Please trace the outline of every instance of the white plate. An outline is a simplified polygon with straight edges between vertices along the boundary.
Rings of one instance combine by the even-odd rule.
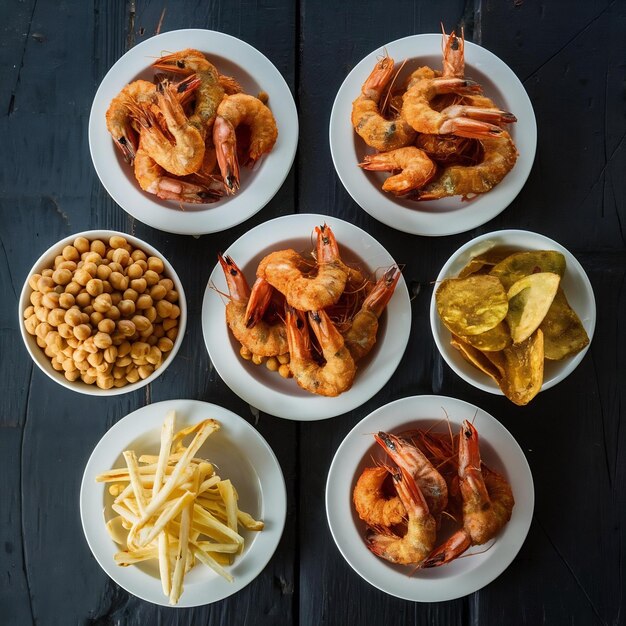
[[[331,533],[341,553],[353,569],[370,584],[391,595],[408,600],[423,602],[445,601],[455,599],[477,591],[492,581],[504,571],[513,560],[524,542],[531,523],[534,506],[534,490],[531,472],[523,452],[511,434],[493,417],[481,409],[463,401],[443,396],[414,396],[395,401],[380,408],[369,415],[353,428],[338,448],[329,471],[326,490],[326,510]],[[486,464],[504,475],[511,485],[515,501],[511,519],[487,550],[485,546],[477,546],[470,549],[473,554],[465,558],[460,558],[444,566],[412,572],[411,568],[396,566],[376,556],[367,548],[365,540],[366,527],[354,510],[352,503],[352,493],[357,480],[365,467],[373,465],[372,458],[384,460],[385,454],[374,441],[372,434],[379,431],[398,432],[415,427],[427,428],[440,423],[442,431],[445,427],[445,412],[449,417],[455,435],[464,419],[472,420],[479,433],[481,454]]]
[[[218,263],[211,274],[204,297],[202,313],[202,323],[204,338],[212,363],[224,381],[237,395],[256,408],[276,416],[299,421],[325,419],[353,410],[374,396],[391,377],[403,355],[410,334],[411,312],[408,292],[403,276],[399,280],[394,294],[381,320],[376,346],[366,358],[359,363],[356,378],[351,389],[334,398],[314,395],[299,388],[293,379],[284,379],[264,366],[257,366],[239,356],[239,346],[226,325],[224,308],[225,303],[212,286],[227,294],[227,288],[221,267]],[[311,251],[313,244],[312,233],[316,225],[329,224],[336,236],[344,261],[359,263],[362,268],[372,271],[394,265],[395,261],[382,245],[367,233],[350,223],[327,216],[311,214],[294,214],[265,222],[245,234],[225,251],[242,270],[252,286],[259,261],[271,251],[292,247],[300,252]]]
[[[334,102],[330,122],[330,145],[334,165],[338,175],[349,194],[366,212],[387,225],[408,233],[430,236],[450,235],[472,229],[495,217],[509,205],[521,190],[530,172],[535,156],[537,137],[536,121],[530,100],[522,84],[510,68],[490,51],[470,42],[465,42],[466,76],[477,81],[483,86],[485,95],[489,96],[501,107],[514,113],[518,121],[509,128],[519,152],[519,157],[512,171],[492,190],[469,201],[463,201],[458,197],[419,202],[398,198],[381,190],[381,186],[387,174],[368,172],[358,167],[365,154],[371,151],[355,132],[350,121],[353,101],[360,93],[361,88],[379,58],[387,52],[399,65],[405,59],[409,60],[401,77],[424,64],[439,70],[442,65],[442,34],[422,34],[399,39],[373,51],[354,67],[341,86]]]
[[[163,595],[156,560],[137,566],[119,567],[113,558],[118,549],[105,530],[105,522],[112,517],[110,506],[112,498],[105,489],[106,483],[96,483],[95,478],[99,473],[125,465],[121,452],[133,448],[138,454],[149,453],[158,454],[161,427],[167,411],[176,410],[176,430],[208,418],[216,418],[221,424],[221,429],[209,437],[198,453],[216,463],[222,477],[231,479],[239,495],[239,506],[266,524],[262,532],[243,531],[246,547],[233,566],[227,567],[235,580],[230,583],[202,564],[197,564],[185,577],[184,590],[177,607],[200,606],[221,600],[241,590],[261,572],[272,556],[282,535],[286,514],[286,490],[281,468],[271,448],[259,433],[241,417],[219,406],[194,400],[170,400],[148,405],[128,415],[114,425],[97,444],[85,468],[80,493],[80,511],[83,528],[89,547],[103,570],[119,585],[135,596],[153,603],[169,606],[167,597]]]
[[[99,178],[110,195],[124,210],[148,225],[171,233],[198,235],[224,230],[240,223],[252,216],[267,204],[283,183],[294,160],[298,138],[298,119],[295,104],[289,88],[277,68],[260,52],[248,44],[234,37],[219,32],[197,29],[188,29],[167,32],[151,38],[135,46],[117,61],[105,76],[96,93],[89,120],[89,142],[92,159]],[[241,187],[237,194],[209,205],[198,205],[162,200],[141,190],[136,181],[131,167],[125,163],[106,128],[105,115],[111,101],[126,84],[141,78],[151,81],[155,72],[150,66],[161,54],[174,52],[187,48],[195,48],[206,54],[221,73],[233,76],[239,81],[246,92],[255,95],[264,90],[269,96],[269,104],[277,122],[278,139],[272,151],[252,171],[242,167]]]
[[[574,256],[560,244],[540,234],[522,230],[504,230],[484,234],[470,241],[455,252],[446,263],[438,275],[431,299],[430,312],[431,328],[436,345],[447,364],[465,381],[482,390],[498,395],[504,394],[492,379],[468,363],[450,343],[450,333],[441,322],[437,311],[435,297],[437,286],[444,278],[456,277],[470,259],[496,246],[502,246],[514,250],[554,250],[560,252],[565,256],[566,268],[561,284],[570,305],[579,317],[589,337],[590,344],[573,357],[557,361],[546,360],[544,366],[544,380],[541,390],[549,389],[561,381],[574,371],[589,349],[594,332],[596,320],[596,307],[592,286],[583,268]]]

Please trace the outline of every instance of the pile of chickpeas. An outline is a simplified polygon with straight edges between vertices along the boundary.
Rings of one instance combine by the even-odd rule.
[[[240,356],[244,359],[252,362],[256,365],[260,365],[264,363],[270,371],[276,371],[284,378],[290,378],[292,375],[289,365],[290,359],[289,353],[281,355],[268,357],[257,355],[251,352],[249,349],[242,345],[240,349]]]
[[[155,371],[173,348],[179,329],[180,308],[177,304],[179,297],[172,280],[165,277],[163,260],[132,246],[124,237],[115,235],[107,241],[96,239],[91,241],[79,236],[55,258],[54,266],[29,277],[31,305],[24,311],[25,327],[50,359],[54,369],[62,373],[69,382],[80,380],[89,385],[94,384],[103,389],[122,387],[148,377]]]

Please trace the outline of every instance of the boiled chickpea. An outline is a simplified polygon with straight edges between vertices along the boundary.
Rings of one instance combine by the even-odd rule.
[[[171,315],[173,308],[173,304],[166,300],[159,300],[156,304],[156,310],[158,315],[164,319],[169,318]]]
[[[93,304],[95,310],[101,313],[105,313],[111,308],[112,304],[112,297],[108,294],[104,293],[99,295],[94,299]]]
[[[176,319],[180,316],[181,312],[180,308],[176,305],[172,305],[172,309],[169,317],[172,319]]]
[[[77,294],[75,300],[77,305],[82,308],[86,307],[91,305],[92,299],[90,295],[85,291]]]
[[[155,306],[151,306],[144,310],[144,316],[151,322],[155,322],[158,316],[157,317],[157,312]]]
[[[90,250],[94,252],[97,252],[103,258],[107,251],[106,246],[104,242],[100,240],[95,240],[91,242],[90,246]]]
[[[291,372],[290,368],[288,364],[283,364],[279,367],[278,371],[280,375],[284,378],[288,378],[291,377]]]
[[[37,283],[37,288],[43,295],[54,290],[55,284],[54,280],[50,277],[42,275],[39,279]]]
[[[165,336],[165,332],[163,328],[162,324],[154,324],[153,322],[153,334],[159,339]]]
[[[135,302],[129,299],[124,299],[119,302],[117,306],[120,311],[121,315],[125,317],[129,317],[133,315],[136,309]]]
[[[269,357],[265,363],[267,368],[271,371],[276,371],[278,370],[280,365],[278,361],[275,357]]]
[[[59,294],[53,291],[54,292],[49,292],[44,295],[42,299],[42,305],[49,309],[54,309],[58,307],[59,303]]]
[[[77,326],[82,323],[82,314],[78,308],[71,308],[65,312],[64,320],[66,324],[68,324],[73,327]]]
[[[86,324],[81,324],[73,328],[73,333],[76,338],[82,341],[86,339],[91,336],[91,327]]]
[[[154,256],[150,256],[147,260],[149,270],[151,270],[159,274],[163,273],[164,267],[163,261],[159,258]]]
[[[168,290],[165,289],[165,287],[159,284],[156,284],[151,287],[150,291],[150,295],[154,301],[158,301],[163,299],[167,293]]]
[[[289,353],[285,353],[287,354],[280,355],[279,354],[277,358],[280,364],[288,364],[290,360]]]
[[[103,362],[104,356],[102,352],[96,351],[97,352],[88,354],[87,359],[90,365],[97,368]]]
[[[59,295],[59,306],[64,309],[68,309],[75,305],[75,298],[72,294],[68,293],[64,293]]]
[[[25,320],[25,328],[27,332],[31,335],[35,335],[37,326],[40,322],[37,317],[33,313],[29,318]]]
[[[65,310],[61,308],[54,308],[49,314],[47,320],[48,323],[55,327],[57,327],[64,322]]]
[[[84,255],[83,259],[85,265],[92,264],[98,266],[103,263],[102,257],[96,252],[89,252]]]
[[[26,310],[24,312],[23,317],[26,319],[32,315],[34,314],[34,306],[30,305],[32,306],[28,306]]]
[[[135,334],[136,330],[137,330],[133,321],[129,320],[119,320],[117,323],[117,330],[121,333],[126,337],[130,337]]]
[[[162,337],[158,340],[157,345],[162,353],[171,351],[173,349],[174,345],[172,340],[166,337]],[[251,352],[249,357],[251,359]],[[242,356],[246,357],[242,353]],[[243,350],[243,345],[242,348]]]
[[[126,373],[126,381],[129,383],[137,383],[140,378],[139,372],[137,367],[133,367],[131,370]]]
[[[103,283],[101,279],[93,278],[87,282],[86,287],[87,293],[94,297],[95,297],[103,293]]]
[[[88,339],[83,342],[82,348],[91,354],[95,354],[98,353],[98,349],[94,342],[93,341],[93,337],[89,337]]]
[[[82,270],[87,272],[90,276],[92,278],[96,276],[97,272],[97,266],[95,263],[91,262],[84,262],[82,269]]]
[[[89,322],[94,326],[99,326],[103,319],[105,319],[104,314],[101,314],[103,313],[97,311],[93,311],[89,316]]]
[[[147,343],[143,342],[136,342],[132,345],[130,355],[133,360],[142,358],[147,356],[150,351],[150,347]]]
[[[168,278],[164,278],[159,281],[159,284],[165,288],[167,292],[168,291],[172,290],[174,286],[174,284],[172,280]]]
[[[149,270],[144,273],[144,278],[146,281],[148,286],[153,286],[157,284],[158,284],[160,277],[156,272],[152,270]]]
[[[111,337],[113,346],[120,346],[127,338],[125,335],[119,332],[114,332]]]
[[[30,301],[33,306],[42,306],[42,303],[44,294],[43,294],[39,291],[33,291],[30,296]]]
[[[78,261],[80,257],[80,253],[74,246],[68,245],[63,249],[62,254],[65,260],[72,261]]]
[[[112,271],[108,265],[102,264],[98,266],[96,274],[97,278],[103,281],[107,281],[109,278]]]
[[[74,248],[81,254],[90,251],[90,243],[88,239],[84,237],[77,237],[73,243]]]
[[[160,349],[156,346],[152,346],[146,358],[149,363],[153,365],[157,365],[161,363],[162,359],[162,354]]]
[[[114,379],[111,375],[100,374],[96,379],[96,384],[99,388],[107,390],[114,386]]]
[[[57,268],[54,273],[52,277],[53,281],[59,285],[65,285],[72,281],[72,273],[69,269],[65,269]]]
[[[47,322],[48,315],[50,310],[43,306],[36,306],[34,307],[35,315],[40,322]]]
[[[147,282],[145,278],[138,278],[130,281],[130,287],[134,290],[139,294],[141,294],[146,290],[147,286]]]
[[[91,274],[87,271],[82,268],[77,270],[74,274],[73,280],[83,287],[85,287],[92,278]]]
[[[71,281],[65,288],[65,293],[75,296],[79,293],[80,293],[82,289],[81,285],[74,281]]]
[[[126,273],[122,265],[118,263],[111,260],[109,263],[108,267],[110,268],[112,272],[117,272],[122,274]]]
[[[155,335],[151,333],[145,339],[145,341],[152,347],[157,345],[158,339]],[[141,334],[145,336],[145,333]]]
[[[173,303],[178,301],[179,297],[179,296],[178,292],[174,290],[169,290],[171,291],[168,291],[165,297],[165,299]]]
[[[42,270],[42,277],[52,277],[52,276],[54,270],[50,268],[49,268]]]
[[[83,349],[79,348],[74,351],[73,357],[75,362],[78,363],[82,362],[87,360],[89,353]]]
[[[98,332],[94,337],[94,342],[96,346],[100,349],[104,350],[112,345],[112,339],[110,335],[102,332]]]
[[[37,287],[38,281],[41,277],[41,274],[35,273],[28,279],[28,283],[32,290],[37,290]]]
[[[108,318],[104,318],[97,324],[99,332],[110,335],[115,331],[116,325],[115,321]]]
[[[176,319],[169,319],[169,318],[163,320],[163,327],[166,332],[173,328],[177,326],[178,322]]]
[[[119,357],[119,355],[117,359],[115,362],[116,365],[122,367],[128,366],[128,365],[132,364],[132,359],[130,355],[125,355],[127,356]]]
[[[256,365],[259,365],[263,363],[265,360],[267,358],[259,355],[253,354],[251,361]]]
[[[127,269],[127,276],[131,279],[137,279],[142,277],[144,272],[143,268],[138,263],[132,263]]]
[[[125,248],[123,247],[127,244],[127,240],[124,237],[117,235],[113,236],[109,239],[109,246],[114,249]]]
[[[154,371],[154,367],[151,365],[141,365],[138,369],[139,375],[141,379],[145,379],[149,377]]]
[[[131,252],[131,257],[135,262],[140,260],[144,260],[144,262],[147,258],[146,254],[141,250],[140,249],[136,249]]]
[[[74,382],[80,378],[80,371],[76,368],[72,371],[65,371],[64,375],[67,380],[71,382]]]
[[[132,321],[136,328],[139,333],[146,330],[152,326],[150,321],[144,316],[140,315],[136,315],[132,317]]]
[[[116,320],[120,319],[121,315],[119,309],[115,306],[111,306],[106,313],[107,317],[112,320]]]
[[[114,379],[120,379],[125,378],[126,372],[126,368],[117,366],[114,366],[112,372]]]
[[[71,337],[67,338],[66,343],[67,341],[67,344],[70,348],[74,349],[78,348],[81,343],[81,341],[74,336],[72,335]]]
[[[126,267],[131,261],[129,253],[123,248],[119,248],[115,250],[115,251],[112,257],[113,262],[120,264],[122,267]]]
[[[63,369],[62,364],[55,359],[53,359],[51,363],[54,370],[55,369],[57,371],[63,371]]]
[[[95,383],[96,382],[96,378],[97,377],[89,375],[86,370],[85,372],[82,372],[81,376],[81,380],[86,384],[90,385]]]
[[[121,273],[114,270],[109,277],[109,281],[115,290],[123,291],[127,289],[129,283],[128,278]]]
[[[103,355],[104,353],[104,360],[110,363],[115,363],[118,355],[118,348],[112,345],[105,349]]]

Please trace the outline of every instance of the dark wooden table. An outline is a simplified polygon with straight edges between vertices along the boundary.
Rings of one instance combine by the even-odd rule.
[[[542,2],[527,0],[418,2],[410,1],[324,3],[320,1],[202,2],[5,0],[0,6],[0,103],[2,150],[0,157],[1,252],[0,407],[0,624],[15,626],[30,624],[474,624],[625,624],[623,603],[626,584],[626,430],[621,422],[625,409],[626,230],[625,2]],[[405,275],[414,292],[412,337],[399,368],[384,389],[358,409],[329,421],[297,423],[254,412],[228,389],[211,366],[202,339],[199,316],[203,291],[217,252],[262,221],[294,212],[320,212],[349,220],[373,234],[405,267]],[[87,151],[87,122],[93,95],[106,70],[130,47],[157,32],[189,27],[209,28],[235,35],[259,49],[279,68],[293,92],[300,114],[299,152],[291,173],[271,203],[246,223],[222,233],[196,239],[157,231],[131,218],[111,200],[97,178]],[[239,594],[221,602],[191,610],[164,609],[136,599],[109,580],[89,552],[80,526],[78,495],[84,465],[95,444],[112,424],[143,404],[176,397],[201,399],[222,405],[252,421],[277,453],[288,484],[288,519],[279,548],[261,575]],[[353,425],[378,406],[401,397],[430,393],[455,396],[480,406],[503,421],[525,451],[535,478],[536,510],[528,538],[514,562],[496,581],[469,597],[437,604],[410,603],[385,595],[359,578],[342,558],[331,538],[325,517],[324,490],[327,471],[336,448]],[[521,194],[499,217],[469,233],[442,238],[415,237],[393,230],[368,217],[347,195],[333,169],[327,139],[331,105],[343,78],[364,55],[390,41],[413,33],[438,32],[441,20],[449,28],[464,24],[467,39],[483,45],[504,60],[523,81],[536,111],[539,141],[535,166]],[[190,319],[181,351],[165,374],[144,390],[110,399],[91,398],[60,388],[33,365],[19,337],[17,299],[26,274],[39,254],[60,238],[90,228],[111,228],[138,235],[166,253],[180,274],[188,297]],[[432,281],[451,252],[475,235],[502,228],[532,229],[560,242],[578,257],[591,279],[598,304],[598,322],[591,350],[571,377],[522,408],[467,385],[443,363],[432,340],[427,317]]]

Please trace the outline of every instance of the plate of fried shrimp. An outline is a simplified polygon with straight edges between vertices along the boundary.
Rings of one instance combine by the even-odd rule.
[[[245,234],[219,256],[205,291],[202,312],[202,324],[205,343],[212,363],[226,384],[239,396],[257,409],[279,417],[303,421],[331,418],[356,408],[376,394],[389,379],[400,362],[410,334],[411,312],[407,287],[396,261],[373,237],[350,223],[324,215],[296,214],[275,219],[260,225]]]
[[[336,171],[348,193],[366,212],[387,225],[408,233],[429,236],[442,236],[467,231],[492,219],[507,207],[519,193],[530,173],[536,150],[537,130],[532,104],[522,84],[512,70],[493,53],[453,33],[416,35],[394,41],[368,55],[354,67],[338,91],[332,110],[329,130],[331,153]]]
[[[454,398],[439,396],[413,396],[392,402],[374,411],[353,428],[338,448],[328,474],[326,493],[327,518],[335,543],[350,566],[369,583],[388,594],[411,601],[427,602],[448,601],[478,591],[504,572],[521,549],[531,524],[534,507],[533,478],[524,453],[514,438],[499,421],[478,407]]]
[[[214,31],[191,29],[167,32],[148,39],[131,49],[114,64],[104,78],[95,95],[89,122],[89,143],[93,163],[100,180],[111,196],[124,210],[148,225],[172,233],[198,235],[225,230],[251,217],[270,201],[284,181],[293,163],[298,139],[298,121],[296,107],[289,88],[277,68],[259,51],[237,38]]]

